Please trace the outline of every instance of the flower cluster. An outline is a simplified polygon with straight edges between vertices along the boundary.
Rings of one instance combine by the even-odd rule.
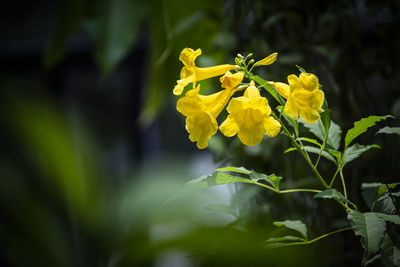
[[[244,59],[236,59],[239,65],[226,64],[203,68],[195,66],[195,60],[201,53],[201,49],[194,50],[190,48],[184,48],[181,53],[179,59],[184,65],[180,73],[180,77],[173,91],[174,95],[181,95],[187,85],[192,84],[193,88],[189,90],[177,102],[177,110],[186,117],[186,129],[192,142],[197,142],[198,149],[205,149],[208,145],[208,140],[219,130],[227,137],[237,136],[242,143],[249,146],[254,146],[260,143],[265,135],[272,137],[278,135],[281,129],[281,123],[272,111],[267,99],[261,95],[253,80],[246,84],[242,82],[245,77],[251,79]],[[287,99],[284,112],[294,119],[301,118],[308,123],[313,123],[317,121],[322,110],[322,105],[324,98],[324,94],[319,88],[318,78],[314,74],[302,73],[299,77],[292,75],[287,76],[289,84],[277,82],[270,82],[281,96]],[[200,95],[200,85],[196,82],[217,76],[221,76],[220,80],[222,89],[218,92],[210,95]],[[270,65],[276,61],[278,53],[274,53],[255,63],[252,67]],[[227,105],[228,117],[218,126],[217,118]],[[232,98],[235,92],[245,90],[242,96]]]

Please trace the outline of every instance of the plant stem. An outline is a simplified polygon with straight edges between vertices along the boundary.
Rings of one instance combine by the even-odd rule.
[[[284,193],[301,192],[307,192],[320,193],[321,191],[322,190],[310,189],[290,189],[288,190],[281,190],[277,193],[283,194]]]
[[[336,230],[320,236],[308,241],[300,242],[295,242],[280,244],[282,246],[288,246],[303,245],[307,245],[315,242],[319,240],[334,234],[345,231],[354,229],[352,228],[354,227],[346,227],[348,228],[344,228]]]
[[[321,157],[322,152],[325,147],[326,142],[328,135],[326,134],[324,139],[323,142],[323,143],[320,150],[317,160],[314,166],[316,169],[317,167]]]
[[[342,168],[340,168],[340,171],[339,171],[343,187],[344,195],[346,199],[347,197],[347,192],[344,178],[342,170]]]
[[[330,189],[331,188],[334,182],[336,177],[337,177],[337,175],[339,172],[341,168],[341,165],[339,165],[332,179],[331,180],[330,184],[329,185]]]
[[[286,127],[281,120],[277,117],[275,113],[271,113],[272,116],[280,122],[284,131],[288,136],[297,150],[301,153],[311,168],[325,188],[329,188],[329,187],[324,180],[320,174],[311,161],[309,157],[299,145],[293,137],[289,130]]]

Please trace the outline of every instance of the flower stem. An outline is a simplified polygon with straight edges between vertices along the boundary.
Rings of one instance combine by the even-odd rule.
[[[289,246],[302,245],[306,245],[311,244],[319,240],[334,234],[345,231],[354,229],[352,228],[354,227],[346,227],[348,228],[344,228],[333,231],[315,238],[311,240],[300,242],[294,242],[281,244],[281,246]]]

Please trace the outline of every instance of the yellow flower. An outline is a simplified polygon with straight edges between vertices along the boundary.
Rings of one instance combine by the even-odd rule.
[[[228,64],[220,65],[209,67],[202,68],[196,67],[195,63],[195,59],[202,53],[201,49],[194,50],[190,48],[184,48],[181,52],[179,59],[185,66],[182,69],[180,75],[180,80],[178,80],[173,92],[176,95],[181,95],[184,89],[189,83],[193,83],[195,87],[195,82],[224,74],[228,71],[239,68],[237,66]]]
[[[301,73],[299,77],[293,74],[288,76],[289,85],[284,83],[274,82],[272,84],[280,95],[286,99],[287,99],[284,110],[286,114],[290,116],[294,119],[302,118],[306,122],[310,124],[315,123],[320,117],[319,113],[323,112],[322,106],[324,99],[324,94],[322,90],[319,90],[319,83],[318,79],[314,74],[308,73]]]
[[[278,53],[274,52],[276,53],[273,53],[261,60],[256,62],[255,65],[256,66],[264,66],[273,64],[277,59]]]
[[[237,87],[243,79],[244,75],[243,72],[238,72],[234,74],[227,72],[221,79],[222,85],[225,89],[213,94],[205,96],[199,94],[200,86],[194,89],[187,91],[184,97],[180,98],[177,103],[177,110],[185,116],[186,116],[186,129],[189,134],[189,139],[193,142],[197,142],[197,147],[202,150],[208,146],[208,140],[218,131],[218,125],[216,119],[228,102],[231,97],[238,89]]]
[[[279,122],[270,116],[271,112],[271,108],[269,106],[268,101],[265,97],[261,97],[258,89],[255,87],[253,81],[241,97],[233,98],[230,102],[227,109],[229,113],[228,117],[219,127],[221,132],[227,137],[231,137],[237,134],[241,142],[246,145],[253,146],[260,143],[264,134],[266,134],[271,137],[276,136],[280,131],[281,126]]]

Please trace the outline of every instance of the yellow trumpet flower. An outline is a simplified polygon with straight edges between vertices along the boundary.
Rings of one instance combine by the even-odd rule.
[[[280,132],[281,126],[279,122],[270,116],[271,112],[271,108],[269,106],[268,101],[265,97],[261,97],[258,89],[255,86],[253,81],[241,97],[233,98],[230,102],[227,109],[229,114],[226,120],[220,125],[219,129],[225,136],[230,137],[237,135],[241,142],[246,145],[254,146],[260,143],[264,134],[266,134],[271,137],[275,136]]]
[[[320,117],[319,113],[323,112],[322,106],[324,101],[324,94],[322,90],[319,90],[319,83],[318,79],[314,74],[308,73],[301,73],[299,77],[293,74],[287,77],[289,84],[278,82],[273,82],[272,84],[280,95],[286,99],[287,99],[284,109],[285,113],[295,119],[302,118],[306,122],[310,124],[315,123]]]
[[[228,71],[238,69],[238,66],[234,65],[226,64],[209,67],[202,68],[196,67],[195,63],[195,59],[202,53],[201,49],[194,50],[190,48],[184,48],[181,52],[179,59],[185,66],[182,69],[180,75],[180,80],[178,80],[173,92],[176,95],[181,95],[184,89],[189,83],[193,83],[195,88],[195,82],[199,81],[224,74]]]
[[[238,90],[238,86],[243,79],[244,75],[243,72],[238,72],[234,74],[227,72],[221,79],[222,85],[225,89],[213,94],[205,96],[199,94],[200,86],[194,89],[187,91],[184,97],[180,98],[177,103],[177,110],[185,116],[186,116],[186,129],[189,134],[189,139],[193,142],[197,142],[197,147],[202,150],[208,146],[208,140],[218,131],[218,125],[216,119],[226,105],[233,94]]]

